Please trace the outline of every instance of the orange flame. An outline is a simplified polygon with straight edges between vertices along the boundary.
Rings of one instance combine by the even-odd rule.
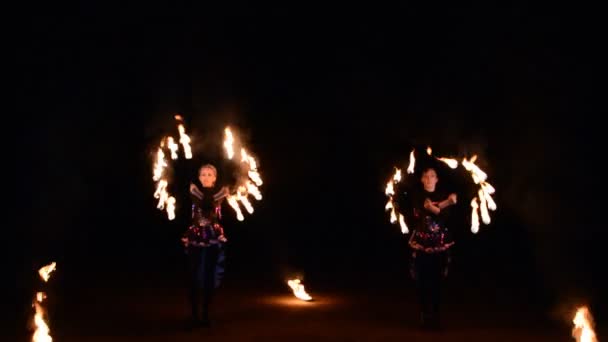
[[[38,272],[41,278],[46,282],[47,282],[50,277],[50,275],[56,268],[56,262],[52,262],[52,263],[41,268],[40,268]]]
[[[38,303],[34,303],[35,308],[35,312],[34,321],[36,328],[32,338],[33,342],[52,342],[52,338],[49,334],[50,330],[47,324],[44,319],[44,311],[42,307]]]
[[[400,182],[402,178],[401,171],[401,170],[397,168],[393,177],[394,182],[396,183]]]
[[[487,205],[487,201],[485,195],[485,194],[481,188],[478,192],[478,196],[480,201],[480,210],[483,223],[487,225],[491,222],[490,218]]]
[[[164,169],[167,165],[167,164],[164,158],[164,153],[161,147],[160,146],[157,152],[157,158],[154,165],[153,174],[153,180],[156,181],[160,180],[162,177]],[[161,146],[162,146],[163,143],[161,141]]]
[[[241,211],[239,206],[237,197],[233,196],[228,196],[227,199],[227,201],[232,208],[233,208],[237,215],[237,219],[240,221],[244,221],[244,217]]]
[[[36,300],[41,303],[46,297],[45,293],[43,292],[37,292],[36,296]]]
[[[479,224],[480,226],[479,219],[478,210],[479,206],[477,202],[477,198],[473,198],[471,202],[472,211],[471,218],[471,231],[476,234],[479,230]]]
[[[395,194],[394,190],[393,183],[392,181],[389,181],[386,186],[385,193],[386,195],[390,195],[391,196]]]
[[[192,152],[190,144],[191,139],[190,138],[185,132],[185,128],[183,124],[178,124],[178,129],[180,136],[179,142],[182,144],[184,151],[186,159],[192,159]]]
[[[576,340],[578,342],[598,342],[597,338],[593,329],[593,325],[594,325],[592,316],[589,310],[586,306],[578,308],[573,321],[574,327],[572,331],[572,335]]]
[[[287,282],[294,294],[297,298],[305,301],[309,301],[313,299],[312,298],[305,290],[304,285],[302,285],[300,280],[298,279],[294,279],[292,280],[288,280]]]
[[[449,158],[445,158],[441,157],[443,158],[438,158],[438,159],[446,164],[452,169],[456,169],[458,165],[458,161],[454,159]]]
[[[404,216],[401,214],[399,214],[399,221],[402,233],[405,234],[406,234],[410,231],[409,230],[404,220]]]
[[[167,205],[166,208],[168,216],[168,219],[171,220],[175,219],[175,207],[176,199],[172,196],[167,199],[166,204]]]
[[[247,191],[248,193],[254,196],[255,199],[258,200],[258,201],[262,199],[262,197],[261,193],[256,185],[253,184],[249,181],[247,181],[245,187],[246,185]]]
[[[432,154],[432,149],[429,145],[427,148],[427,154],[430,155]]]
[[[415,164],[416,160],[414,154],[414,150],[415,152],[414,148],[410,153],[409,161],[409,165],[407,169],[407,173],[409,174],[413,174],[414,172]]]
[[[179,149],[179,145],[174,141],[173,137],[167,137],[167,143],[168,147],[171,152],[171,158],[174,160],[178,159],[178,157],[177,150]]]

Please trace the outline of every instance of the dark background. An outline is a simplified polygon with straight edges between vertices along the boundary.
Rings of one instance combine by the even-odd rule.
[[[74,7],[55,3],[21,10],[23,18],[15,29],[17,110],[4,125],[10,139],[7,186],[14,190],[3,240],[7,274],[2,286],[18,291],[7,299],[10,317],[27,317],[32,288],[37,287],[36,270],[51,261],[58,261],[57,291],[67,293],[85,287],[119,287],[131,280],[150,276],[177,277],[183,261],[178,240],[188,208],[172,223],[155,207],[151,175],[152,155],[162,135],[175,134],[174,112],[184,115],[197,158],[221,163],[221,130],[232,124],[259,160],[264,200],[255,204],[256,213],[237,223],[230,208],[225,209],[229,246],[229,276],[258,286],[283,289],[282,281],[289,275],[300,274],[315,288],[367,288],[370,294],[407,282],[407,239],[384,213],[384,186],[394,166],[406,167],[410,150],[431,145],[438,156],[479,156],[478,162],[497,190],[493,222],[474,236],[468,227],[470,194],[475,188],[465,172],[443,174],[442,181],[462,194],[453,225],[457,238],[452,276],[460,286],[496,289],[503,296],[527,301],[530,308],[550,318],[581,303],[590,304],[597,319],[606,318],[604,267],[606,181],[601,163],[605,150],[603,125],[592,115],[592,83],[597,77],[593,48],[596,23],[590,14],[574,8],[513,5],[496,8],[441,8],[430,6],[286,8],[236,4],[229,6],[193,6],[84,4]],[[181,187],[198,166],[199,160],[175,163],[175,189],[179,204],[187,203]]]

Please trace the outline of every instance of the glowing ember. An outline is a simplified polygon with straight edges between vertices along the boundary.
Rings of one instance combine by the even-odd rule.
[[[454,159],[446,158],[438,158],[438,159],[446,164],[452,169],[456,169],[458,165],[458,161]]]
[[[52,263],[41,268],[40,268],[38,272],[41,278],[46,282],[47,282],[50,277],[50,275],[56,268],[56,262],[52,262]]]
[[[477,198],[473,198],[471,202],[472,211],[471,216],[471,231],[476,234],[479,230],[479,224],[480,226],[479,219],[478,210],[479,206],[477,202]]]
[[[173,137],[168,137],[167,139],[167,143],[168,147],[171,152],[171,158],[175,161],[178,157],[177,151],[179,147],[179,145],[174,141]]]
[[[432,154],[432,149],[429,145],[427,148],[427,154],[430,155]]]
[[[413,174],[414,173],[415,163],[416,159],[415,161],[414,151],[416,150],[412,150],[410,153],[409,161],[409,165],[407,169],[407,173],[409,174]]]
[[[180,135],[180,140],[178,141],[182,144],[184,151],[186,159],[191,159],[192,157],[192,151],[189,143],[191,141],[190,137],[186,134],[184,125],[183,124],[179,124],[178,126],[178,130]]]
[[[572,335],[576,340],[578,342],[598,342],[597,338],[593,329],[593,324],[594,326],[592,315],[587,307],[583,306],[583,307],[578,308],[573,321],[574,327],[572,331]]]
[[[234,151],[233,147],[234,139],[231,131],[229,127],[225,127],[225,135],[224,146],[226,150],[228,158],[228,159],[232,159],[234,155]]]
[[[288,284],[297,298],[305,301],[309,301],[313,299],[312,298],[305,290],[304,285],[302,285],[300,280],[298,279],[294,279],[292,280],[288,280]]]

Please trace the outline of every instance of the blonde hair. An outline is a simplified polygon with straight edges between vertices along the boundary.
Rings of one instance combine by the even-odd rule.
[[[213,171],[215,177],[217,177],[217,169],[211,164],[205,164],[201,166],[198,171],[199,177],[200,175],[201,170],[205,169],[209,169]]]

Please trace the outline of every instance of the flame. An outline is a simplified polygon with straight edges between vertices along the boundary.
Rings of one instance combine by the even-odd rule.
[[[247,195],[245,187],[239,187],[239,189],[237,193],[237,197],[241,202],[245,208],[250,214],[254,212],[253,206],[251,204],[247,198]]]
[[[164,158],[165,156],[162,147],[163,142],[161,142],[161,148],[160,146],[157,152],[157,157],[156,161],[154,165],[153,174],[153,180],[156,181],[160,180],[162,177],[164,169],[167,165],[167,164]]]
[[[178,156],[177,151],[179,147],[179,145],[174,141],[173,137],[167,137],[167,145],[171,152],[171,158],[174,160],[178,159]]]
[[[166,208],[168,216],[168,219],[171,220],[175,219],[175,207],[176,199],[172,196],[168,198],[166,202]]]
[[[475,159],[476,161],[477,156],[473,156],[470,160],[463,159],[462,164],[465,168],[465,169],[471,173],[474,181],[477,184],[487,179],[487,174],[481,170],[478,166],[474,164]]]
[[[397,222],[397,216],[394,208],[392,208],[390,216],[390,222],[393,223]]]
[[[191,140],[189,136],[185,133],[185,128],[183,124],[179,124],[178,127],[179,132],[180,136],[179,142],[182,144],[186,158],[187,159],[192,159],[192,152],[190,144],[189,144]]]
[[[478,210],[479,206],[477,203],[477,198],[473,198],[471,202],[472,211],[471,218],[471,231],[476,234],[479,230],[479,224],[480,226],[479,219]]]
[[[304,285],[302,285],[300,280],[298,279],[295,279],[291,280],[286,281],[291,288],[294,294],[297,298],[305,301],[309,301],[313,299],[312,298],[305,290]]]
[[[56,268],[56,262],[52,262],[52,263],[41,268],[40,268],[38,272],[41,278],[46,282],[47,282],[50,277],[50,275]]]
[[[401,172],[401,170],[400,169],[396,169],[395,173],[393,177],[394,182],[396,183],[400,182],[402,177]]]
[[[386,209],[387,211],[393,208],[393,206],[392,199],[389,199],[385,207],[385,211]]]
[[[259,201],[260,199],[261,201],[262,197],[261,193],[256,185],[253,184],[249,181],[247,181],[246,184],[247,192],[252,195],[253,195],[255,199]]]
[[[441,161],[445,163],[452,169],[453,169],[457,168],[458,164],[458,161],[454,159],[448,158],[437,158]]]
[[[491,194],[495,192],[495,190],[489,183],[485,182],[481,182],[480,184],[482,189],[481,190],[483,191],[485,199],[487,203],[488,209],[495,211],[497,208],[496,204],[493,199],[492,200]]]
[[[257,171],[251,171],[251,169],[248,173],[248,175],[253,182],[258,186],[260,186],[264,183],[263,182],[260,175]]]
[[[470,173],[474,182],[480,185],[480,189],[478,191],[479,206],[477,203],[477,198],[474,198],[471,204],[472,208],[472,228],[473,233],[477,233],[479,228],[479,218],[477,210],[478,208],[481,215],[481,218],[484,224],[489,224],[491,221],[488,209],[494,211],[498,208],[491,195],[495,192],[494,186],[486,182],[487,174],[476,165],[474,163],[477,159],[476,154],[468,160],[465,157],[462,162],[463,167]]]
[[[35,309],[35,314],[34,321],[36,326],[36,330],[34,333],[32,340],[34,342],[52,342],[52,338],[49,334],[50,330],[47,324],[44,319],[44,311],[42,307],[38,303],[34,303]]]
[[[156,190],[154,194],[154,198],[160,199],[159,200],[157,207],[158,209],[162,210],[165,208],[165,204],[169,197],[168,193],[166,190],[168,183],[165,179],[161,179],[158,184]]]
[[[177,114],[175,115],[174,116],[175,120],[179,121],[183,121],[183,119],[181,115]]]
[[[598,342],[597,338],[593,329],[593,319],[589,310],[586,306],[578,308],[573,321],[574,327],[572,331],[572,336],[575,337],[577,342]]]
[[[232,159],[234,155],[234,151],[233,147],[234,139],[231,131],[229,127],[225,127],[225,134],[224,147],[226,148],[228,159]]]
[[[407,234],[409,231],[407,226],[404,220],[404,216],[401,214],[399,214],[399,222],[401,229],[401,230],[403,234]]]
[[[427,150],[427,154],[430,155],[432,154],[432,148],[429,146],[428,145],[426,152]]]
[[[40,303],[46,298],[46,296],[44,292],[37,292],[36,297],[37,302],[41,302]]]
[[[415,150],[413,149],[410,153],[409,161],[409,165],[407,169],[407,173],[409,174],[413,174],[414,172],[415,164],[416,158],[415,160],[414,152]]]
[[[239,206],[237,197],[233,196],[228,196],[227,199],[227,201],[232,208],[233,208],[237,215],[237,219],[240,221],[244,221],[244,217],[241,211]]]
[[[490,218],[487,205],[487,201],[485,195],[485,194],[481,188],[478,192],[478,196],[480,201],[480,206],[479,208],[480,210],[483,223],[487,225],[491,222]]]
[[[385,194],[391,196],[395,194],[394,191],[393,182],[391,181],[390,180],[387,184],[385,191]]]

